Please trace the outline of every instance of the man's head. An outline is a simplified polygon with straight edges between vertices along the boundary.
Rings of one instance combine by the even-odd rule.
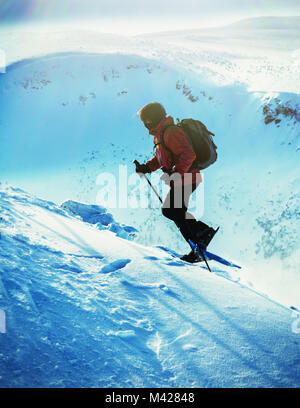
[[[166,112],[164,108],[161,104],[156,102],[153,102],[148,104],[141,108],[138,112],[139,117],[146,127],[146,128],[150,130],[156,127],[161,120],[166,117]]]

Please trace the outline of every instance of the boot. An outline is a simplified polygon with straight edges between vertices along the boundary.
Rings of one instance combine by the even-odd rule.
[[[197,233],[196,236],[196,242],[199,247],[200,248],[206,250],[207,247],[219,229],[219,226],[215,231],[213,228],[209,227],[203,231]]]
[[[183,255],[180,259],[186,262],[193,263],[195,263],[204,261],[203,257],[202,256],[198,251],[196,252],[195,253],[192,249],[191,252],[189,254]]]

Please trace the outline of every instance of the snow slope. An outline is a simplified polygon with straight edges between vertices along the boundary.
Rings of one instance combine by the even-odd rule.
[[[97,228],[101,222],[104,209],[70,202],[62,207],[34,197],[17,188],[1,186],[0,195],[1,216],[0,275],[0,308],[6,312],[6,334],[0,334],[0,387],[298,387],[300,381],[299,336],[293,332],[291,311],[226,278],[228,273],[217,264],[211,264],[215,273],[210,274],[204,267],[197,265],[190,266],[172,256],[170,250],[154,247],[148,247],[120,238],[110,231]]]
[[[100,188],[96,182],[100,172],[110,172],[118,177],[118,164],[127,164],[129,176],[134,170],[131,161],[136,158],[142,162],[152,155],[152,142],[136,116],[136,110],[151,100],[160,100],[174,117],[198,117],[216,134],[219,156],[218,162],[204,174],[204,221],[221,228],[210,249],[244,266],[239,279],[283,304],[300,308],[299,213],[300,184],[299,179],[299,27],[297,18],[275,19],[262,18],[222,28],[128,37],[114,36],[91,31],[72,30],[29,31],[8,29],[0,31],[0,47],[6,51],[8,66],[6,74],[0,76],[0,135],[1,139],[0,160],[1,181],[29,190],[43,198],[60,202],[71,199],[94,204]],[[186,244],[179,236],[174,226],[162,217],[158,208],[122,209],[109,208],[112,215],[123,223],[134,225],[139,230],[136,241],[148,245],[165,245],[181,253],[187,250]],[[134,198],[137,193],[134,187],[129,186],[128,195]]]
[[[299,191],[299,94],[250,92],[240,85],[218,87],[204,78],[140,56],[100,54],[63,53],[13,64],[0,79],[2,115],[0,124],[1,134],[0,168],[2,180],[57,202],[74,199],[95,204],[100,187],[96,184],[99,173],[110,172],[119,180],[119,165],[128,165],[128,175],[134,172],[133,158],[142,162],[152,155],[152,142],[136,116],[137,109],[150,100],[160,100],[174,117],[195,117],[203,121],[216,135],[219,157],[218,162],[204,173],[204,220],[215,226],[221,225],[221,229],[214,241],[212,249],[249,267],[243,278],[282,303],[299,307],[299,217],[298,213]],[[137,226],[140,231],[137,239],[145,244],[166,244],[179,252],[185,252],[187,247],[172,224],[162,217],[158,208],[115,208],[109,209],[120,221]],[[134,197],[136,193],[134,186],[128,186],[128,195]]]

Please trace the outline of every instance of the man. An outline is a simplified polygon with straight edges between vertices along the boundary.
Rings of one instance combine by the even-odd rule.
[[[216,231],[201,221],[197,221],[188,211],[188,204],[190,196],[202,181],[199,169],[193,167],[196,156],[183,131],[178,127],[174,125],[174,121],[172,117],[167,115],[163,106],[155,101],[146,105],[139,110],[138,114],[141,120],[152,136],[155,148],[155,156],[144,164],[136,163],[136,172],[145,174],[150,173],[158,169],[162,169],[165,174],[165,180],[169,180],[170,188],[162,207],[162,214],[169,219],[175,222],[186,242],[190,240],[197,244],[202,249],[206,249]],[[202,257],[196,252],[192,251],[188,254],[180,258],[191,263],[203,261]]]

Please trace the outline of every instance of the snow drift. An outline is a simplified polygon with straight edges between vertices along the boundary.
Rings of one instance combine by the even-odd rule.
[[[188,265],[174,257],[168,249],[148,247],[121,238],[111,231],[98,229],[99,219],[94,213],[105,214],[104,209],[74,203],[62,206],[32,196],[19,189],[2,186],[0,193],[1,226],[0,265],[0,309],[6,313],[6,333],[0,333],[0,387],[298,387],[300,378],[299,363],[299,336],[292,331],[293,318],[289,310],[228,279],[227,270],[212,262],[213,274],[200,265]]]

